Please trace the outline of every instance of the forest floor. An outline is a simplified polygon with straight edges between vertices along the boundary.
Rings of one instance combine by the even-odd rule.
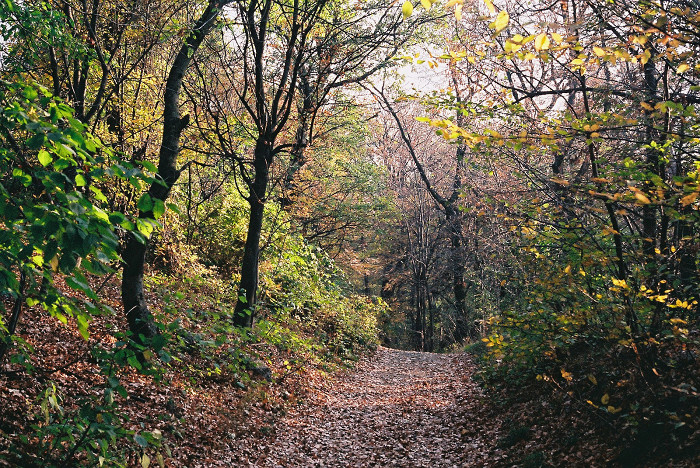
[[[241,465],[272,467],[436,467],[492,466],[502,464],[505,454],[497,447],[498,427],[486,425],[482,417],[484,409],[482,391],[470,378],[475,369],[468,355],[423,353],[380,348],[371,360],[363,361],[352,371],[345,372],[322,388],[317,389],[307,403],[292,410],[276,424],[275,434],[266,440],[239,448],[247,456],[239,458]]]
[[[255,376],[253,370],[226,370],[222,354],[182,353],[164,369],[162,379],[158,381],[124,366],[118,377],[128,392],[118,409],[128,415],[127,428],[161,432],[168,448],[164,466],[196,468],[227,467],[514,467],[700,467],[699,433],[686,434],[681,445],[667,434],[648,430],[634,442],[625,437],[614,417],[594,410],[574,392],[549,391],[538,382],[487,388],[478,377],[475,356],[466,353],[438,354],[395,350],[381,347],[349,369],[263,342],[250,344],[242,351],[268,364],[271,377]],[[55,424],[71,423],[81,411],[83,401],[92,394],[100,402],[104,384],[89,350],[114,343],[107,326],[117,327],[116,317],[105,316],[95,320],[87,343],[72,325],[57,326],[55,319],[35,309],[26,310],[21,337],[34,348],[35,371],[27,374],[19,364],[5,364],[0,375],[0,466],[47,466],[36,449],[52,439],[42,420],[47,416],[40,397],[45,388],[58,387],[62,409],[52,412]],[[128,466],[144,466],[137,458],[141,449],[130,444]],[[64,460],[67,447],[54,448],[50,460]],[[36,432],[39,427],[44,435],[19,443],[20,435]],[[127,441],[120,441],[116,448],[126,450]],[[155,458],[157,449],[148,446],[147,451]],[[657,441],[669,439],[664,446]]]

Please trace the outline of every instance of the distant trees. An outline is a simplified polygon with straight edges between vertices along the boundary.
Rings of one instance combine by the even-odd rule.
[[[447,140],[466,145],[472,165],[492,174],[459,195],[487,208],[472,226],[464,226],[461,235],[488,246],[484,223],[511,230],[510,240],[501,249],[505,260],[489,281],[494,289],[488,304],[480,304],[484,309],[501,310],[490,345],[516,356],[534,335],[543,347],[578,333],[591,334],[606,340],[617,336],[647,350],[647,358],[653,363],[657,347],[646,342],[648,335],[658,340],[697,307],[698,252],[686,243],[696,237],[696,180],[697,150],[694,119],[697,100],[697,73],[691,51],[697,47],[697,20],[683,3],[616,2],[610,5],[577,0],[550,5],[499,5],[501,12],[490,2],[468,11],[459,7],[458,18],[470,15],[470,21],[458,23],[443,59],[454,75],[450,93],[430,99],[438,110],[426,120]],[[519,259],[518,249],[523,249],[530,260]],[[485,12],[493,22],[477,21]],[[474,262],[483,272],[487,264]]]
[[[632,438],[664,428],[683,439],[677,429],[691,423],[695,403],[669,403],[667,389],[679,382],[691,381],[698,347],[699,255],[698,115],[700,67],[695,54],[700,23],[689,2],[601,2],[572,0],[558,3],[497,5],[487,2],[471,11],[460,10],[460,15],[471,16],[442,58],[457,75],[472,81],[471,99],[459,99],[459,85],[432,98],[437,112],[425,119],[445,140],[465,143],[471,152],[470,167],[480,167],[482,175],[469,180],[463,196],[480,207],[474,224],[464,226],[463,237],[477,240],[484,255],[475,264],[478,282],[489,289],[478,306],[484,318],[492,373],[515,383],[545,381],[617,424]],[[480,23],[477,17],[487,13],[492,22]],[[453,110],[466,117],[461,121],[449,115]]]
[[[340,96],[338,89],[363,80],[388,64],[394,52],[410,37],[406,32],[416,25],[402,26],[398,12],[381,8],[371,4],[359,9],[349,9],[346,4],[318,1],[284,4],[271,2],[238,3],[238,11],[210,53],[216,59],[215,72],[202,71],[202,77],[211,76],[214,84],[204,93],[206,118],[202,120],[201,132],[210,142],[212,150],[233,163],[242,193],[250,205],[250,216],[241,266],[240,298],[234,320],[239,326],[251,326],[256,299],[261,238],[265,206],[276,185],[283,205],[288,206],[298,197],[295,187],[298,171],[306,164],[308,147],[324,131],[338,130],[332,122],[343,122],[343,118],[333,118],[333,111],[321,111]],[[319,125],[318,120],[329,122]]]

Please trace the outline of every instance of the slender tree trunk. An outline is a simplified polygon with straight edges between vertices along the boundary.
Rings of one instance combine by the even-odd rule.
[[[657,247],[662,248],[665,241],[661,236],[665,234],[658,224],[658,207],[652,204],[645,204],[642,208],[642,249],[645,259],[645,268],[648,275],[646,282],[649,289],[656,290],[659,286],[659,269],[656,252]],[[656,127],[651,113],[645,111],[645,144],[647,145],[645,167],[649,175],[659,176],[663,181],[664,177],[664,170],[658,150],[651,145],[655,141],[662,145],[661,140],[664,138]],[[653,50],[649,49],[653,56],[644,66],[644,79],[647,102],[652,106],[660,99]],[[649,331],[655,336],[661,329],[665,307],[660,303],[656,301]],[[647,193],[652,193],[655,189],[654,183],[649,176],[643,183]]]
[[[210,31],[221,8],[230,1],[227,0],[210,0],[201,16],[196,22],[177,55],[170,70],[165,86],[163,136],[159,156],[158,173],[148,192],[152,200],[165,201],[180,174],[177,168],[177,158],[179,151],[179,141],[182,132],[189,122],[189,116],[180,117],[179,106],[179,97],[183,79],[194,54]],[[123,264],[122,291],[122,300],[130,331],[137,342],[142,343],[156,335],[158,331],[145,299],[143,281],[148,241],[140,242],[133,234],[129,234],[122,254]],[[152,209],[138,213],[140,219],[153,219],[154,215]]]
[[[297,131],[296,131],[294,143],[290,151],[290,163],[285,176],[283,185],[284,193],[280,203],[284,207],[291,206],[295,201],[297,194],[296,175],[307,162],[306,155],[306,148],[310,143],[311,135],[310,122],[315,109],[315,105],[313,97],[314,90],[310,82],[308,70],[302,70],[299,76],[299,90],[301,94],[302,102],[302,106],[299,111]]]
[[[448,224],[450,227],[450,236],[451,248],[450,257],[452,274],[453,292],[455,303],[456,315],[456,327],[454,335],[456,341],[460,341],[469,336],[473,335],[473,324],[466,307],[466,288],[464,280],[465,262],[464,250],[462,244],[461,233],[462,225],[461,214],[456,212],[452,205],[445,210]]]
[[[428,312],[429,316],[427,326],[428,331],[427,336],[427,350],[433,353],[434,349],[434,306],[430,292],[428,291],[427,301],[428,305]]]
[[[253,322],[253,308],[256,303],[259,274],[260,241],[262,230],[266,194],[269,178],[269,167],[272,157],[272,147],[267,137],[260,137],[255,147],[255,177],[250,186],[250,192],[248,200],[250,204],[250,213],[246,240],[241,267],[241,279],[239,289],[239,298],[236,304],[233,321],[236,326],[243,327],[251,327]]]

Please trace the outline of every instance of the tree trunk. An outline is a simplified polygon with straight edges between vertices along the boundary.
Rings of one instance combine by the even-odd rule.
[[[306,164],[306,148],[310,144],[311,134],[310,123],[312,114],[316,111],[313,96],[315,91],[310,83],[308,70],[302,70],[299,76],[299,89],[302,99],[302,106],[299,111],[298,120],[298,124],[293,146],[290,151],[290,163],[283,184],[283,196],[280,201],[283,208],[291,206],[296,200],[298,193],[297,185],[295,180],[297,172]]]
[[[446,216],[450,230],[451,252],[450,256],[453,285],[453,291],[457,316],[455,321],[456,325],[454,336],[456,341],[460,341],[472,335],[473,335],[473,323],[467,311],[466,302],[466,289],[464,279],[465,264],[464,251],[462,246],[461,235],[462,222],[460,213],[457,213],[454,208],[450,206],[446,211]]]
[[[170,70],[166,83],[164,96],[163,133],[159,156],[158,173],[148,192],[152,200],[165,201],[180,174],[177,168],[177,158],[179,151],[179,141],[182,132],[189,122],[189,116],[180,117],[179,108],[179,97],[183,79],[195,53],[213,26],[220,10],[229,0],[210,0],[201,16],[195,23],[191,32],[180,49]],[[158,330],[145,300],[143,280],[148,240],[142,243],[130,232],[123,253],[122,300],[128,323],[133,339],[142,344],[157,334]],[[139,219],[154,219],[153,210],[139,212]]]
[[[239,289],[239,298],[236,304],[233,321],[236,326],[243,327],[252,327],[254,307],[256,303],[259,272],[260,241],[262,230],[265,200],[269,178],[269,165],[272,158],[272,147],[269,143],[269,137],[259,137],[255,150],[255,177],[250,186],[250,192],[248,200],[250,205],[250,214],[246,240],[241,267],[241,279]]]

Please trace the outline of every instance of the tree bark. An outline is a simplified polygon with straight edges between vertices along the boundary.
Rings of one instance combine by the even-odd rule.
[[[255,148],[254,159],[255,177],[250,186],[250,193],[248,199],[250,206],[250,213],[246,240],[241,267],[241,278],[237,303],[235,309],[233,322],[237,327],[252,327],[254,312],[253,308],[256,303],[259,277],[259,267],[260,245],[267,188],[269,180],[269,166],[273,157],[272,148],[269,142],[269,137],[259,137]]]
[[[231,0],[210,0],[177,54],[169,73],[166,83],[164,96],[163,133],[156,179],[149,188],[148,193],[152,200],[165,201],[180,174],[177,168],[177,158],[179,151],[179,141],[182,132],[189,122],[189,116],[180,117],[179,106],[179,98],[183,79],[195,53],[213,27],[219,10]],[[132,338],[140,344],[145,344],[147,340],[157,335],[158,329],[145,299],[143,281],[148,241],[142,242],[130,232],[122,254],[123,263],[122,292],[122,300]],[[153,209],[139,212],[139,219],[154,219]]]
[[[468,315],[466,304],[466,288],[464,280],[465,262],[466,264],[461,235],[462,225],[461,213],[457,212],[453,205],[449,205],[445,211],[447,221],[450,231],[450,235],[451,249],[450,256],[453,286],[453,293],[455,302],[456,316],[455,322],[456,324],[454,335],[456,341],[460,341],[474,334],[473,319]]]

